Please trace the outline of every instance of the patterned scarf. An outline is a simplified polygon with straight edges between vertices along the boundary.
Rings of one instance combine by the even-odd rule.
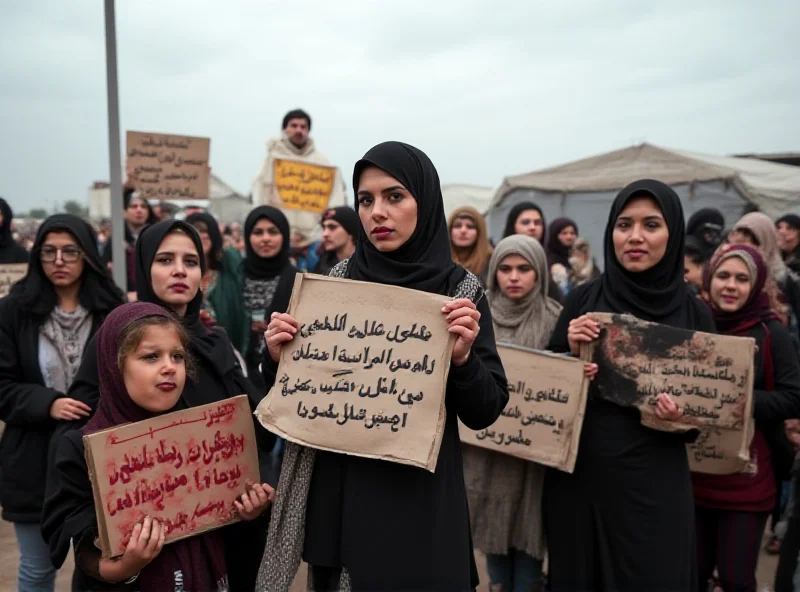
[[[84,348],[91,332],[92,318],[88,311],[79,305],[75,312],[66,312],[56,305],[40,329],[40,335],[46,339],[51,346],[50,350],[54,351],[59,361],[58,367],[61,372],[51,373],[50,369],[54,366],[43,367],[45,384],[62,393],[66,393],[76,374],[80,365]]]
[[[282,465],[280,478],[273,506],[267,541],[257,580],[256,590],[260,592],[288,592],[292,584],[301,562],[305,530],[306,504],[314,465],[315,449],[287,442]],[[468,298],[475,302],[482,296],[479,278],[468,272],[457,286],[453,298]],[[344,260],[330,271],[330,277],[347,277],[348,260]],[[352,588],[347,570],[343,568],[339,586],[339,592],[350,592]],[[309,581],[309,589],[313,589],[313,582]]]

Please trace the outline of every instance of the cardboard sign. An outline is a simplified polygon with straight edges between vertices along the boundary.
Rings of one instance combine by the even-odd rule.
[[[443,434],[445,416],[444,395],[455,336],[450,334],[442,306],[452,299],[443,296],[392,286],[298,273],[288,311],[300,324],[301,328],[292,341],[283,347],[275,384],[256,411],[257,417],[267,429],[293,442],[320,449],[396,462],[434,470]]]
[[[119,426],[84,436],[85,453],[93,488],[103,558],[123,554],[134,525],[149,515],[166,527],[166,544],[238,521],[232,501],[246,491],[246,481],[258,483],[260,478],[253,422],[247,397],[243,395],[220,402],[162,415],[149,420]]]
[[[206,138],[128,131],[126,138],[127,167],[133,170],[137,177],[136,188],[144,198],[173,199],[207,199],[209,195],[209,164],[210,139]]]
[[[284,208],[302,210],[320,214],[327,209],[336,176],[336,168],[299,162],[290,160],[274,159],[274,169],[273,174],[274,184]]]
[[[640,408],[644,425],[669,431],[683,431],[699,426],[714,427],[742,431],[752,411],[755,340],[748,338],[709,334],[645,322],[628,315],[591,313],[600,323],[600,337],[590,344],[582,344],[582,358],[597,363],[600,369],[595,379],[599,396],[620,405]],[[674,422],[660,422],[654,414],[657,396],[661,393],[670,394],[683,411],[683,418]]]
[[[0,264],[0,299],[9,293],[12,285],[21,279],[27,274],[28,264],[26,263],[22,263],[18,264]]]
[[[460,436],[463,443],[485,448],[549,466],[571,473],[574,469],[586,403],[588,382],[584,374],[584,363],[577,359],[539,351],[498,344],[497,349],[503,363],[509,385],[509,401],[498,420],[486,430],[474,431],[460,423]]]
[[[718,428],[703,428],[694,443],[687,444],[687,454],[691,472],[714,474],[728,474],[748,472],[750,464],[750,447],[754,433],[754,427],[752,418],[748,416],[745,427],[741,430],[729,430]]]

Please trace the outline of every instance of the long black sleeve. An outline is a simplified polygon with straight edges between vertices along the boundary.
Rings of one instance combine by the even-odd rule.
[[[40,383],[27,382],[23,374],[19,348],[17,327],[19,311],[7,297],[0,306],[0,419],[9,425],[28,426],[51,426],[55,423],[50,414],[50,408],[53,402],[63,394]]]
[[[483,298],[476,306],[481,315],[479,323],[480,329],[467,362],[461,368],[451,364],[448,382],[446,403],[449,411],[455,412],[464,424],[471,429],[478,430],[488,427],[498,418],[505,407],[509,398],[507,381],[500,357],[497,352],[490,310],[487,299]]]
[[[754,400],[753,415],[758,422],[771,422],[800,417],[800,365],[794,352],[791,336],[783,324],[776,320],[768,323],[767,327],[771,335],[771,344],[773,371],[773,390],[754,389]]]
[[[568,340],[568,333],[569,323],[574,319],[580,317],[580,303],[582,296],[590,284],[587,283],[570,292],[567,296],[562,310],[552,333],[548,349],[556,353],[570,353],[570,348]]]
[[[51,492],[45,500],[42,515],[42,533],[50,548],[50,556],[54,566],[60,567],[68,554],[73,537],[77,541],[86,534],[97,534],[97,525],[92,488],[84,455],[80,432],[72,432],[61,437],[56,444],[54,470],[51,476]]]

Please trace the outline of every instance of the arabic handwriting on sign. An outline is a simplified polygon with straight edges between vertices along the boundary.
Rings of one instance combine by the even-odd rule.
[[[236,403],[224,403],[219,405],[216,409],[210,410],[208,414],[209,419],[205,427],[209,427],[217,423],[221,423],[225,420],[233,419],[232,418],[236,410]]]
[[[348,333],[348,337],[351,338],[363,339],[367,337],[378,336],[383,336],[385,333],[383,324],[372,321],[364,320],[364,327],[363,331],[359,329],[354,325]]]
[[[511,434],[506,434],[504,445],[517,444],[527,446],[531,446],[531,440],[525,437],[521,429],[520,429],[518,433],[513,435]]]
[[[390,416],[380,413],[374,414],[365,421],[365,427],[368,429],[378,428],[379,429],[382,424],[387,424],[391,425],[391,432],[398,432],[400,427],[406,428],[407,416],[409,414],[404,412],[401,417],[397,414]]]
[[[305,338],[312,336],[315,333],[320,331],[337,332],[341,332],[345,331],[347,320],[347,314],[340,315],[336,314],[332,321],[327,314],[322,320],[317,319],[308,325],[306,324],[301,325],[300,330],[300,335]]]
[[[419,329],[417,323],[414,323],[411,328],[400,331],[400,325],[396,325],[394,329],[389,331],[386,336],[387,341],[399,343],[402,343],[409,339],[416,339],[427,342],[431,339],[432,334],[423,324]]]
[[[282,396],[288,396],[296,394],[298,392],[309,392],[312,394],[317,394],[317,388],[311,385],[312,380],[308,379],[301,382],[299,378],[296,381],[294,387],[289,387],[289,381],[290,379],[288,375],[284,375],[279,381],[282,385],[281,392]]]

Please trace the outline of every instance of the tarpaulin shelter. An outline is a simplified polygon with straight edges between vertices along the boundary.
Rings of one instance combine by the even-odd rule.
[[[532,201],[541,207],[548,221],[561,216],[572,218],[578,224],[581,235],[590,241],[598,261],[602,266],[602,241],[609,208],[618,191],[631,182],[643,178],[657,179],[673,187],[681,199],[687,220],[694,211],[706,207],[714,207],[722,212],[729,227],[739,219],[746,204],[752,203],[769,216],[776,217],[788,212],[800,213],[800,168],[752,158],[715,156],[659,147],[646,143],[525,174],[506,177],[495,193],[486,215],[491,237],[501,239],[509,210],[520,201]]]

